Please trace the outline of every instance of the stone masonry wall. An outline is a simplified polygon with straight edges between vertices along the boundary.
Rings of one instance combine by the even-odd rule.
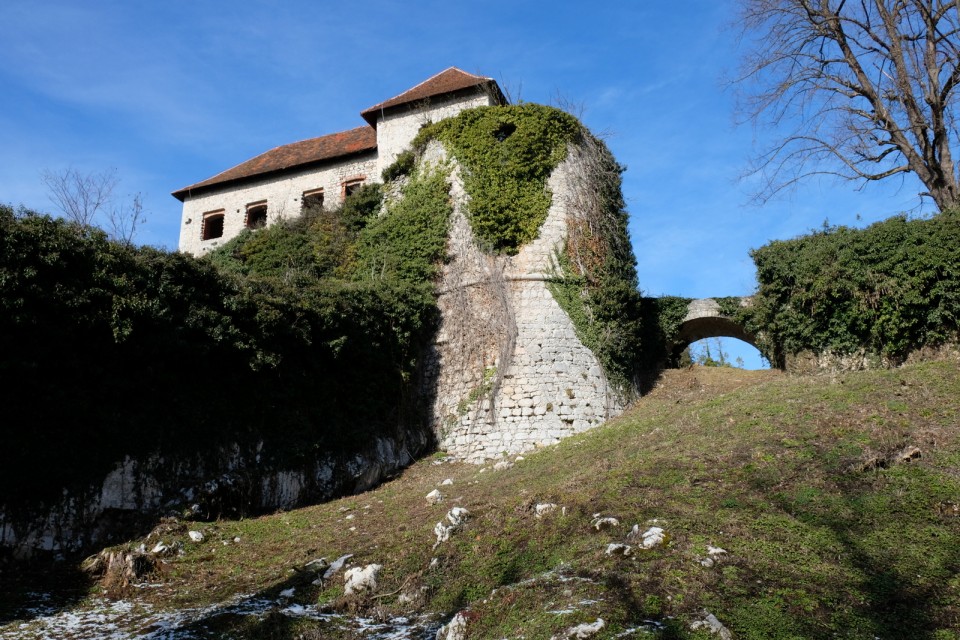
[[[265,200],[267,205],[268,225],[284,218],[300,216],[302,194],[306,191],[323,188],[326,207],[336,207],[342,200],[342,185],[344,181],[362,177],[367,181],[380,181],[380,175],[376,173],[377,158],[374,152],[361,157],[295,173],[251,182],[239,187],[231,186],[196,197],[188,197],[184,202],[181,223],[179,250],[199,256],[225,243],[240,233],[244,228],[247,205]],[[221,237],[204,241],[201,236],[203,213],[224,209],[224,231]]]
[[[572,322],[547,289],[553,257],[565,240],[568,216],[580,215],[570,203],[585,201],[572,191],[584,187],[576,177],[581,170],[582,155],[572,153],[552,174],[548,184],[554,201],[537,240],[522,248],[517,256],[489,256],[479,250],[463,211],[467,200],[456,169],[452,174],[454,209],[449,246],[450,261],[445,265],[439,300],[442,319],[427,379],[435,394],[433,400],[434,427],[442,449],[471,463],[528,451],[590,428],[621,412],[623,405],[608,385],[598,360],[578,339]]]

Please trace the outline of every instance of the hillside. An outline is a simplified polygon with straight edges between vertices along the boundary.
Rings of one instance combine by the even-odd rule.
[[[70,633],[64,631],[56,600],[41,600],[25,574],[5,572],[2,638],[62,637],[247,638],[428,637],[460,610],[468,638],[550,638],[583,624],[599,629],[594,638],[633,637],[696,638],[719,637],[690,627],[711,614],[737,638],[956,638],[960,632],[960,428],[960,372],[955,359],[921,363],[894,370],[815,377],[701,368],[666,372],[657,388],[616,421],[498,468],[450,463],[438,457],[422,460],[376,490],[321,505],[254,519],[211,522],[166,521],[152,536],[117,549],[180,543],[184,553],[156,557],[156,568],[128,586],[110,574],[99,585],[73,593]],[[347,566],[382,565],[374,594],[345,596],[342,570],[320,585],[308,562],[322,556],[330,560],[352,553]],[[465,522],[434,548],[436,524],[456,505],[470,511]],[[629,534],[636,523],[640,535],[655,526],[664,530],[664,543],[643,550],[643,537]],[[193,612],[180,618],[176,633],[156,621],[173,608]],[[51,617],[23,614],[22,604],[39,604]],[[95,627],[82,627],[83,611],[100,614]],[[443,494],[442,502],[430,505],[424,497],[435,488]],[[190,541],[188,529],[203,533],[204,542]],[[101,595],[122,599],[108,606]]]

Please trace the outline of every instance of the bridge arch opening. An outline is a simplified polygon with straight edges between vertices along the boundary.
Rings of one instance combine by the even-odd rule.
[[[739,365],[742,361],[742,368],[753,369],[763,369],[771,367],[757,347],[755,336],[748,332],[740,325],[726,317],[718,316],[690,318],[681,324],[670,355],[670,365],[676,367],[699,359],[702,363]],[[684,357],[685,351],[689,359]]]

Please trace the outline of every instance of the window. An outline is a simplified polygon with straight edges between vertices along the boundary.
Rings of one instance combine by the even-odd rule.
[[[245,227],[251,229],[257,229],[266,226],[267,222],[267,205],[265,200],[260,202],[248,204],[246,208]]]
[[[357,191],[362,185],[364,183],[365,177],[362,176],[345,180],[342,184],[342,194],[344,198],[348,197]]]
[[[319,210],[323,208],[324,202],[324,190],[321,188],[303,192],[301,203],[302,210],[311,209]]]
[[[221,210],[204,213],[201,228],[201,236],[202,240],[209,240],[222,237],[224,230],[224,221],[225,211]]]

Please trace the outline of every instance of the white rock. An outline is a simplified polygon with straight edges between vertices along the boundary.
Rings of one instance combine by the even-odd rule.
[[[449,486],[454,484],[453,480],[449,478],[443,480],[440,484],[442,485],[440,486]]]
[[[557,509],[557,505],[553,503],[543,503],[539,504],[536,504],[534,508],[536,518],[541,518]]]
[[[188,531],[188,535],[191,541],[198,543],[203,542],[204,538],[203,534],[200,531],[192,530]]]
[[[328,580],[334,576],[338,572],[339,572],[349,558],[353,557],[353,554],[347,554],[340,557],[331,564],[324,573],[321,580]]]
[[[608,555],[620,555],[627,556],[631,555],[632,551],[632,546],[620,543],[612,543],[608,544],[605,553]]]
[[[356,518],[355,514],[350,514],[346,516],[345,515],[345,520],[352,520]]]
[[[598,531],[606,528],[619,526],[620,524],[619,520],[613,517],[599,517],[599,514],[595,514],[592,526]]]
[[[456,527],[458,527],[465,523],[469,515],[469,511],[463,507],[453,507],[448,513],[446,517],[449,522]]]
[[[513,463],[509,461],[503,460],[498,462],[493,465],[493,469],[496,471],[500,471],[508,469],[512,467]]]
[[[161,541],[156,544],[151,551],[152,554],[158,555],[162,555],[168,552],[172,548],[167,545]]]
[[[642,534],[642,538],[640,544],[644,549],[650,549],[665,544],[667,536],[664,530],[659,527],[652,527]]]
[[[514,460],[514,462],[518,462],[523,461],[526,459],[522,456],[517,456]]]
[[[602,618],[598,618],[594,623],[583,623],[567,630],[565,633],[566,638],[581,640],[588,638],[598,633],[604,628],[605,624],[604,620]]]
[[[691,630],[705,629],[711,633],[720,636],[721,640],[732,640],[733,636],[731,632],[712,614],[705,610],[702,612],[704,619],[693,622],[690,626]]]
[[[448,624],[441,627],[435,636],[436,640],[465,640],[466,634],[467,618],[461,613],[457,613]]]
[[[719,555],[728,553],[727,551],[721,548],[708,545],[707,550],[708,555],[714,557]]]
[[[356,567],[347,570],[344,575],[344,595],[361,595],[375,592],[377,588],[377,577],[382,569],[382,565],[374,564],[370,564],[362,568]]]
[[[290,588],[280,592],[279,595],[280,598],[286,598],[288,599],[293,597],[295,593],[295,588]]]
[[[454,525],[445,526],[443,522],[438,522],[433,529],[437,539],[434,545],[434,548],[440,544],[449,540],[451,534],[455,529]]]
[[[435,489],[426,495],[426,499],[429,504],[433,505],[438,503],[442,501],[443,497],[439,490]]]

